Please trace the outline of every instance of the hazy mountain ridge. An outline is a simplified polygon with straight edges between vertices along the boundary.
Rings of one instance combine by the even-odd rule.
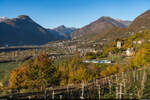
[[[65,38],[66,39],[71,39],[70,34],[76,30],[76,28],[72,27],[67,27],[63,25],[62,25],[60,26],[59,26],[53,29],[48,29],[49,31],[57,35]]]
[[[116,20],[125,25],[126,25],[127,28],[132,22],[133,21],[126,20],[116,19]]]
[[[84,27],[77,30],[71,34],[72,38],[74,39],[79,38],[85,35],[94,34],[92,35],[97,34],[98,34],[103,32],[114,27],[124,27],[122,28],[127,27],[126,25],[112,18],[103,16],[104,17],[102,17],[95,21],[85,26]]]

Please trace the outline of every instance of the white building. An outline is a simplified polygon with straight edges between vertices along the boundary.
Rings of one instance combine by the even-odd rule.
[[[133,44],[141,44],[145,41],[144,40],[141,40],[137,41],[133,41]]]
[[[117,41],[117,48],[120,49],[122,44],[121,41]]]
[[[128,56],[132,56],[136,53],[135,52],[133,48],[128,48],[126,51],[126,55]]]

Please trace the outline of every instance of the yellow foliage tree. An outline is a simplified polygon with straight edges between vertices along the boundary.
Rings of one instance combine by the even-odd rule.
[[[26,72],[26,68],[23,66],[18,69],[13,70],[10,74],[9,85],[10,88],[18,89],[23,88],[27,88],[26,80],[27,78]]]
[[[10,75],[9,86],[12,88],[22,89],[27,88],[39,88],[43,87],[41,88],[48,86],[58,85],[59,83],[59,73],[58,73],[56,68],[53,64],[53,61],[49,59],[47,55],[43,54],[40,54],[40,55],[33,59],[34,60],[29,60],[22,65],[22,66],[17,69],[13,70]]]

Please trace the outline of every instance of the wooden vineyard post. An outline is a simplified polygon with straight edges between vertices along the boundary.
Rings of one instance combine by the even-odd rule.
[[[117,74],[115,75],[116,79],[116,99],[118,99],[118,79]]]
[[[124,72],[122,72],[122,78],[124,78]]]
[[[104,78],[103,80],[103,86],[104,84]]]
[[[98,85],[98,96],[100,100],[100,83],[98,83],[97,79],[96,82],[96,88]]]
[[[105,82],[104,84],[104,77],[102,80],[102,85],[104,86]],[[102,92],[104,95],[104,88],[103,86],[102,88]]]
[[[70,91],[70,95],[72,95],[72,89],[70,89],[69,93]],[[71,87],[70,86],[70,88],[71,88]]]
[[[141,69],[139,72],[139,79],[141,79]]]
[[[99,100],[101,99],[100,92],[100,83],[99,85],[99,91],[98,89],[99,96]]]
[[[116,99],[118,99],[118,86],[116,86]]]
[[[145,75],[145,79],[147,82],[147,75],[146,70],[144,70]]]
[[[53,89],[52,98],[53,100],[55,96],[55,93]]]
[[[94,86],[96,86],[96,82],[97,82],[95,77],[94,80]]]
[[[82,94],[80,98],[80,99],[84,99],[84,81],[82,84]]]
[[[107,77],[105,77],[105,84],[107,84]]]
[[[10,94],[9,99],[12,99],[12,95],[11,96]]]
[[[126,79],[123,80],[123,81],[124,93],[125,95],[126,93],[126,81],[125,83]]]
[[[69,86],[67,84],[67,92],[69,92]]]
[[[99,85],[98,84],[97,78],[96,80],[96,85],[95,86]]]
[[[44,95],[44,99],[47,99],[47,90],[45,90]]]
[[[109,79],[109,93],[111,96],[111,84]]]
[[[140,79],[137,77],[139,77],[138,72],[137,70],[136,76],[136,80]]]
[[[69,99],[69,85],[67,85],[67,95]]]
[[[131,100],[132,98],[132,93],[129,94],[130,98]]]
[[[133,79],[135,83],[135,71],[133,71]]]
[[[29,96],[28,99],[30,100],[31,98],[31,96]]]
[[[145,82],[147,81],[147,74],[145,70],[144,69],[143,74],[141,77],[142,77],[141,83],[141,87],[139,91],[138,92],[138,98],[141,98],[143,94],[143,90],[145,86]]]
[[[119,95],[119,99],[122,99],[122,93],[123,95],[122,90],[122,84],[120,82],[120,88]]]
[[[116,84],[118,82],[118,78],[116,74],[115,77],[116,75]]]
[[[60,100],[62,99],[62,95],[60,95]]]

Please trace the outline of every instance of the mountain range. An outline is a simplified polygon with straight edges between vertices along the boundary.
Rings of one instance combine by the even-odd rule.
[[[119,27],[124,28],[128,26],[127,24],[123,24],[126,22],[122,21],[118,21],[110,17],[102,16],[104,17],[102,17],[95,21],[77,30],[71,34],[71,35],[73,39],[77,39],[82,37],[85,36],[86,38],[86,35],[93,35],[102,33],[107,30],[115,27]]]
[[[73,39],[84,39],[97,41],[105,43],[109,43],[115,40],[115,39],[127,37],[133,34],[133,33],[141,31],[141,30],[150,29],[150,9],[142,14],[136,17],[132,22],[130,21],[123,21],[119,19],[113,19],[109,17],[102,17],[96,21],[90,24],[83,27],[83,28],[76,30],[78,31],[73,32],[71,36],[72,36]],[[115,23],[121,23],[119,24],[114,24]],[[109,22],[108,20],[109,18]],[[106,20],[103,20],[104,19]],[[112,22],[113,20],[113,23]]]
[[[44,28],[31,19],[29,16],[25,15],[21,15],[16,18],[9,19],[5,17],[0,18],[0,45],[33,45],[39,45],[44,44],[50,41],[61,40],[68,39],[70,38],[69,34],[75,30],[76,29],[70,28],[66,28],[64,25],[62,28],[62,26],[51,30],[49,29]]]
[[[31,19],[29,16],[25,15],[21,15],[16,18],[9,19],[9,18],[4,17],[0,18],[0,45],[37,45],[44,44],[51,41],[61,40],[74,39],[87,39],[97,41],[103,41],[104,39],[109,41],[110,42],[116,39],[117,38],[121,38],[125,37],[129,35],[129,33],[138,32],[144,29],[150,29],[150,10],[147,11],[137,17],[133,22],[119,19],[112,19],[114,18],[104,16],[93,22],[83,27],[78,29],[71,27],[69,28],[62,25],[56,28],[52,29],[48,28],[44,28]]]
[[[139,32],[146,29],[146,30],[148,29],[149,31],[150,27],[150,10],[149,10],[145,12],[135,18],[132,23],[129,24],[128,27],[122,28],[118,27],[109,29],[105,31],[102,33],[97,34],[92,36],[93,37],[88,37],[88,39],[91,39],[95,41],[103,41],[103,39],[108,40],[104,42],[108,42],[107,43],[111,42],[116,39],[121,38],[127,37],[133,35],[133,33]]]

